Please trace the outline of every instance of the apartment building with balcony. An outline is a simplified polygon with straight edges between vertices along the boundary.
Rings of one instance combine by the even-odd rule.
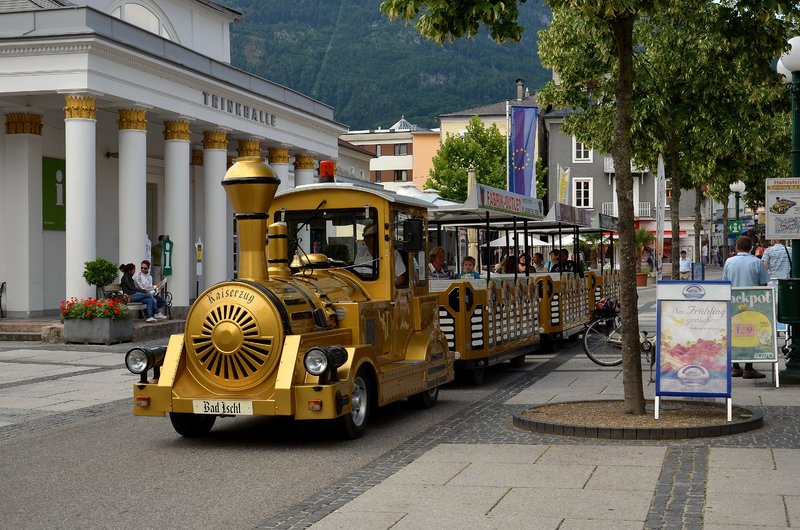
[[[414,183],[419,189],[423,189],[432,168],[432,159],[439,150],[439,130],[426,128],[411,124],[402,116],[399,121],[387,129],[350,131],[340,136],[340,139],[359,147],[373,156],[369,164],[369,180],[382,185],[388,189],[394,190],[408,182]]]
[[[616,190],[616,172],[611,154],[596,152],[576,138],[561,131],[564,120],[572,110],[568,109],[556,109],[542,114],[542,126],[545,146],[541,152],[548,170],[547,194],[545,200],[549,208],[558,198],[558,166],[570,169],[570,179],[564,202],[576,207],[590,209],[597,213],[618,216],[619,211]],[[632,162],[634,215],[636,219],[634,227],[656,232],[656,195],[655,168],[639,167]],[[694,215],[695,193],[690,190],[682,190],[680,205],[680,235],[674,239],[671,228],[669,203],[666,208],[664,251],[665,259],[669,260],[672,244],[676,240],[681,249],[685,249],[690,257],[694,257]],[[667,197],[672,193],[667,180]]]

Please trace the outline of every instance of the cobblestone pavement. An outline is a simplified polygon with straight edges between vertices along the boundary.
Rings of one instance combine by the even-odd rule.
[[[730,520],[707,513],[706,501],[712,452],[733,449],[741,450],[737,461],[748,461],[751,452],[759,453],[758,459],[775,460],[775,452],[783,449],[800,456],[800,408],[793,406],[762,406],[765,418],[764,427],[755,431],[724,437],[665,441],[609,441],[537,434],[515,428],[511,422],[512,415],[527,409],[531,405],[514,405],[521,395],[546,382],[546,377],[572,371],[576,381],[586,377],[597,378],[598,370],[584,356],[578,344],[568,350],[524,373],[511,383],[453,417],[383,455],[370,465],[276,517],[264,522],[259,528],[332,528],[348,526],[371,528],[411,528],[416,520],[413,508],[376,508],[376,513],[369,513],[360,497],[367,499],[371,489],[382,492],[381,498],[392,498],[391,490],[381,489],[386,484],[392,484],[395,475],[401,475],[440,446],[469,447],[489,450],[498,446],[530,446],[529,452],[567,446],[585,446],[598,450],[600,455],[623,448],[633,450],[637,447],[661,448],[663,454],[656,452],[657,479],[645,494],[648,508],[638,519],[622,514],[618,520],[602,515],[599,520],[573,515],[537,518],[536,511],[531,508],[526,526],[532,528],[577,528],[600,527],[663,528],[698,528],[748,526],[758,524],[761,519],[743,514],[738,520]],[[508,527],[524,521],[506,516],[494,518],[487,512],[484,518],[455,514],[451,518],[437,519],[428,512],[424,512],[430,527],[446,527],[450,523],[468,527]],[[773,493],[783,499],[783,507],[775,516],[785,524],[776,527],[800,524],[800,499],[794,491]],[[741,392],[751,402],[753,393],[783,391],[797,404],[798,388],[748,384]],[[748,492],[715,500],[715,514],[728,512],[727,504],[746,505]],[[507,504],[513,490],[522,488],[511,485],[499,501],[499,505]],[[721,464],[713,470],[723,480],[729,470]],[[784,474],[788,470],[773,465],[768,471]],[[404,493],[402,487],[395,485],[397,495]],[[425,480],[413,487],[425,487]],[[536,362],[536,357],[528,357],[529,362]],[[573,370],[575,363],[582,368]]]

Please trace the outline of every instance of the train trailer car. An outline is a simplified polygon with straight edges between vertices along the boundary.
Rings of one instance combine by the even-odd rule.
[[[331,420],[347,438],[361,436],[375,407],[406,398],[423,408],[435,404],[440,386],[454,378],[454,355],[439,324],[439,296],[430,293],[424,269],[427,203],[349,184],[329,183],[301,187],[275,197],[279,181],[270,167],[260,157],[240,157],[222,181],[236,215],[239,243],[239,278],[214,285],[201,294],[189,310],[184,334],[172,335],[166,348],[132,348],[126,356],[126,365],[141,378],[134,386],[134,414],[142,416],[169,416],[176,431],[185,437],[206,435],[220,416],[256,415],[292,417],[297,420]],[[294,255],[294,273],[289,264],[289,255]]]

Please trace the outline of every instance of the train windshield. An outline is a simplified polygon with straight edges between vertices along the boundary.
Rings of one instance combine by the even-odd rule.
[[[377,259],[380,245],[386,244],[380,236],[380,228],[377,224],[377,209],[368,207],[349,209],[319,209],[286,212],[285,217],[288,226],[289,242],[288,246],[290,261],[295,254],[301,257],[310,254],[324,254],[332,265],[339,267],[348,267],[363,280],[374,280],[378,278],[379,263]],[[280,220],[281,212],[277,212],[275,221]]]

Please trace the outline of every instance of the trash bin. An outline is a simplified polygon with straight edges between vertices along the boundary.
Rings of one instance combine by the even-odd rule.
[[[798,303],[798,296],[800,296],[800,278],[787,278],[778,280],[778,321],[789,324],[800,324],[800,303]]]
[[[700,262],[695,262],[691,264],[692,280],[694,281],[704,281],[704,264]]]

